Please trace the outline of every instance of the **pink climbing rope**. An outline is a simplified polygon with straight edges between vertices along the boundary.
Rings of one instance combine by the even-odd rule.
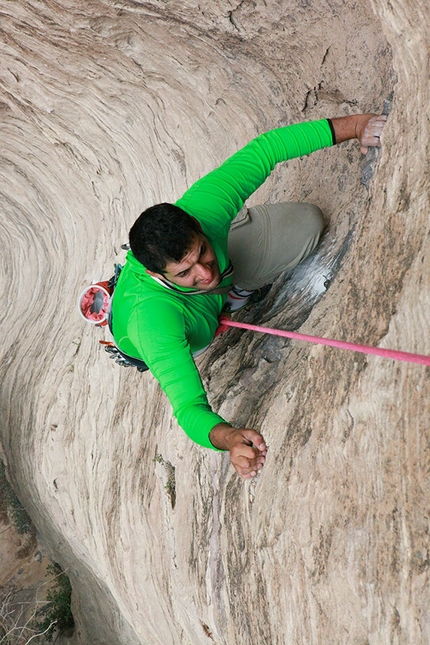
[[[229,327],[239,328],[262,333],[284,337],[342,349],[380,356],[396,360],[426,365],[430,366],[430,356],[428,356],[401,351],[376,347],[337,340],[293,332],[264,327],[240,322],[235,322],[224,316],[219,317],[220,326],[216,333],[221,333]]]

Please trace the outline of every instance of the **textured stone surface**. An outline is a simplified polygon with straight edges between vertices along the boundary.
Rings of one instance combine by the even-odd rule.
[[[148,645],[337,644],[429,644],[429,475],[428,368],[230,331],[198,361],[213,404],[234,423],[261,428],[270,446],[266,468],[256,482],[241,483],[225,457],[192,445],[178,428],[169,406],[151,375],[117,367],[97,347],[102,334],[81,322],[75,304],[82,287],[109,274],[136,214],[154,202],[178,198],[183,190],[260,131],[298,120],[378,110],[393,91],[393,106],[368,191],[360,182],[363,161],[354,142],[281,166],[253,200],[301,199],[316,202],[326,214],[329,229],[316,255],[291,276],[278,280],[263,303],[241,316],[248,319],[361,342],[429,354],[429,261],[425,243],[429,236],[428,119],[428,10],[420,0],[345,1],[181,2],[13,0],[1,3],[1,266],[1,451],[16,489],[58,562],[69,570],[74,590],[75,643]]]

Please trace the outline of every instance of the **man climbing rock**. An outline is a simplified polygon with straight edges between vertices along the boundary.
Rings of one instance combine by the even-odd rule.
[[[168,396],[179,424],[193,441],[207,448],[230,451],[230,460],[237,472],[245,479],[255,476],[265,463],[266,447],[262,434],[253,429],[233,427],[211,409],[193,358],[203,352],[214,338],[220,313],[228,307],[232,312],[245,305],[253,290],[271,282],[282,272],[293,268],[314,250],[323,228],[323,217],[319,208],[310,204],[283,203],[246,208],[243,203],[268,177],[276,164],[354,138],[358,139],[363,155],[369,146],[378,146],[386,117],[368,114],[345,117],[307,122],[272,130],[256,138],[214,170],[193,184],[175,204],[159,204],[144,211],[130,229],[130,250],[116,288],[112,308],[112,328],[117,347],[126,354],[144,361]]]

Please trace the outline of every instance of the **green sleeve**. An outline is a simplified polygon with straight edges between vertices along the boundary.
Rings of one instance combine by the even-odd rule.
[[[273,170],[277,163],[309,154],[321,148],[333,145],[333,135],[329,120],[323,120],[306,122],[272,130],[257,137],[229,158],[220,166],[193,184],[176,204],[190,214],[198,218],[202,224],[207,223],[212,229],[217,227],[221,230],[227,228],[250,195],[263,183]]]
[[[172,302],[167,302],[162,297],[153,299],[150,307],[147,303],[134,309],[129,321],[129,332],[131,340],[147,364],[169,399],[179,424],[194,442],[204,447],[218,450],[210,443],[209,434],[212,428],[219,423],[226,423],[224,419],[213,412],[208,403],[206,394],[198,371],[193,360],[184,327],[184,318],[180,308],[176,308]],[[146,331],[152,329],[152,334]]]

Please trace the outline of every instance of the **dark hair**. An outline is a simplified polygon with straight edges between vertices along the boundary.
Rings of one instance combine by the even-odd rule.
[[[131,250],[138,261],[151,271],[163,274],[166,266],[170,262],[180,262],[191,247],[195,237],[200,231],[197,221],[179,207],[168,203],[162,203],[144,210],[130,229],[129,238]]]

